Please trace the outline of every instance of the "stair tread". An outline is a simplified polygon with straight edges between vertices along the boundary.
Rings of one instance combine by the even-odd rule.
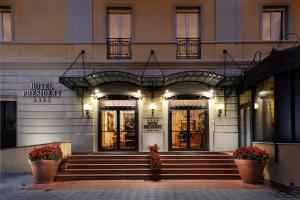
[[[88,176],[92,177],[97,176],[147,176],[151,175],[146,173],[144,174],[71,174],[57,173],[56,177],[69,176],[67,177],[80,176]]]

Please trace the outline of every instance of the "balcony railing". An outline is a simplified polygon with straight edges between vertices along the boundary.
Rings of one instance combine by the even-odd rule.
[[[177,38],[177,45],[176,58],[179,59],[200,59],[201,57],[201,40],[198,38]]]
[[[108,38],[107,41],[107,59],[131,59],[132,52],[131,51],[131,38]]]

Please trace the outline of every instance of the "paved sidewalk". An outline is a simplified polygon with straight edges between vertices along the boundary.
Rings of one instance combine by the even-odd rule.
[[[265,185],[261,185],[255,186],[242,183],[238,181],[229,182],[215,181],[201,181],[189,180],[173,181],[171,180],[158,182],[142,181],[95,181],[55,183],[50,187],[46,187],[42,185],[32,185],[32,178],[30,174],[2,174],[0,177],[0,199],[3,200],[53,200],[91,200],[95,199],[100,200],[121,200],[125,199],[142,200],[156,200],[160,199],[173,200],[192,200],[196,199],[215,200],[221,199],[236,200],[242,199],[249,200],[259,200],[286,199],[290,200],[295,199],[300,199],[300,190],[296,188],[269,187]]]

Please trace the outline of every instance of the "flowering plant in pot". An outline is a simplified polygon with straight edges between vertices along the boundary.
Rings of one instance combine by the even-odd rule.
[[[238,149],[233,153],[233,157],[238,168],[241,176],[242,180],[246,183],[256,184],[260,182],[262,177],[263,172],[266,163],[269,158],[269,156],[266,151],[255,146],[249,146],[245,147],[241,147]]]
[[[63,156],[60,146],[45,145],[47,146],[38,147],[31,150],[28,155],[29,156],[29,160],[28,161],[31,167],[31,168],[35,183],[48,183],[53,181],[57,171],[59,163]]]
[[[160,178],[161,170],[162,166],[159,153],[158,152],[159,148],[157,144],[148,146],[149,152],[150,150],[149,156],[151,172],[151,179],[155,181],[158,181]]]

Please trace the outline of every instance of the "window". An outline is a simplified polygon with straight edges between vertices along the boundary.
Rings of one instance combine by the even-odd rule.
[[[200,50],[201,50],[199,34],[200,32],[200,8],[177,8],[176,11],[176,27],[177,49],[177,58],[200,58]]]
[[[265,40],[283,40],[285,35],[287,32],[287,20],[288,16],[287,7],[285,6],[264,6],[263,8],[262,21],[262,39]]]
[[[16,102],[14,101],[0,101],[0,109],[1,113],[0,117],[1,125],[1,148],[16,147]]]
[[[10,6],[0,6],[0,41],[11,41],[12,39],[12,23],[11,10]]]
[[[255,140],[258,141],[273,141],[274,137],[274,129],[275,119],[274,112],[275,114],[274,97],[274,77],[271,77],[257,84],[256,89],[256,93],[254,106],[255,112]]]
[[[109,8],[108,11],[108,30],[107,47],[108,59],[130,59],[131,57],[131,8]]]

